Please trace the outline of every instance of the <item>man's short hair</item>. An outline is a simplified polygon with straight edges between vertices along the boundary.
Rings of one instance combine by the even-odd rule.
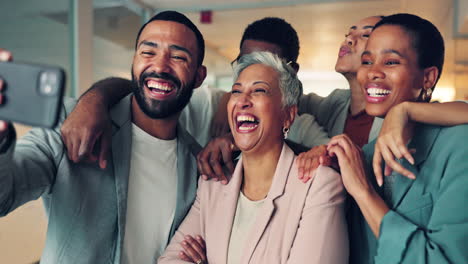
[[[241,46],[246,39],[268,42],[280,46],[282,57],[287,61],[296,62],[299,54],[299,48],[300,50],[298,35],[294,28],[287,22],[283,19],[275,17],[266,17],[249,24],[245,30],[240,45]]]
[[[144,28],[150,23],[157,20],[170,21],[182,24],[189,28],[195,35],[197,40],[198,53],[198,57],[197,59],[198,65],[202,65],[204,58],[205,50],[205,46],[204,39],[202,34],[193,22],[189,19],[183,14],[175,11],[165,11],[157,14],[147,21],[140,29],[137,35],[135,49],[137,49],[138,41],[141,34]]]

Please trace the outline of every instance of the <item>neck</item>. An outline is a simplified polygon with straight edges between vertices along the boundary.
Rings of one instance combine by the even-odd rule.
[[[351,115],[355,115],[361,112],[365,109],[366,103],[365,97],[357,80],[356,73],[353,73],[346,76],[345,76],[349,84],[351,92],[351,96],[350,109]]]
[[[265,198],[269,192],[276,169],[283,145],[283,140],[273,147],[269,147],[268,150],[261,153],[242,153],[243,171],[243,183],[242,190],[245,196],[251,200],[260,200]]]
[[[173,140],[176,136],[176,130],[178,119],[180,113],[173,115],[163,119],[154,119],[147,116],[141,109],[136,101],[135,97],[132,97],[132,122],[144,131],[154,137],[164,140]]]

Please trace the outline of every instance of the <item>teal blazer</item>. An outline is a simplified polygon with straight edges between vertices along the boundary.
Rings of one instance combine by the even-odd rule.
[[[415,166],[411,165],[405,160],[401,160],[403,166],[413,172],[417,176],[416,180],[411,180],[401,175],[396,175],[394,186],[389,206],[391,210],[385,215],[380,227],[380,237],[376,239],[353,200],[349,214],[351,254],[350,263],[363,264],[369,263],[384,264],[402,263],[421,264],[468,263],[468,125],[445,127],[422,125],[418,125],[415,130],[413,140],[409,143],[409,148],[415,148]],[[364,147],[369,177],[381,196],[384,189],[376,187],[374,174],[370,172],[375,141]]]
[[[72,263],[101,264],[119,264],[125,232],[127,197],[131,144],[131,96],[128,96],[110,110],[113,124],[112,147],[112,156],[105,171],[100,169],[94,164],[76,164],[68,160],[58,127],[53,130],[35,128],[14,144],[14,138],[7,142],[0,144],[0,155],[0,216],[6,215],[26,202],[42,197],[48,218],[48,226],[45,246],[41,259],[42,264]],[[177,131],[177,173],[178,181],[176,210],[168,241],[184,218],[191,206],[196,194],[198,180],[195,153],[199,146],[191,136],[179,125]],[[74,106],[74,102],[68,102],[63,110],[62,121]]]

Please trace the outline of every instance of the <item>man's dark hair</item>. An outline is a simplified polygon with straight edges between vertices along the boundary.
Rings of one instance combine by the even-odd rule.
[[[396,25],[401,27],[411,36],[414,48],[417,54],[418,66],[422,69],[434,66],[440,71],[436,79],[438,80],[442,72],[444,61],[444,56],[445,50],[443,37],[439,31],[431,22],[427,20],[412,14],[401,13],[383,17],[384,18],[375,25],[374,30],[383,25]]]
[[[281,48],[281,57],[288,61],[296,62],[299,54],[299,41],[297,33],[293,27],[283,19],[275,17],[267,17],[249,24],[245,30],[240,43],[240,48],[246,39],[268,42],[277,45]]]
[[[205,50],[205,46],[204,39],[202,34],[193,22],[186,17],[186,16],[181,13],[174,11],[166,11],[158,13],[154,16],[143,25],[138,32],[136,40],[135,49],[137,49],[138,41],[141,34],[144,28],[150,23],[157,20],[170,21],[182,24],[189,28],[195,35],[197,40],[198,53],[198,57],[197,59],[198,65],[202,65],[204,58]]]

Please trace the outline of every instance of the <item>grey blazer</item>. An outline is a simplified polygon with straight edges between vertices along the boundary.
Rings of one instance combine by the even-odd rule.
[[[48,228],[45,248],[41,260],[42,264],[73,263],[120,263],[125,227],[128,183],[131,143],[131,96],[127,96],[111,110],[111,117],[113,122],[112,155],[105,170],[100,170],[96,164],[76,164],[68,160],[65,148],[60,135],[60,125],[53,130],[34,128],[22,138],[14,143],[14,137],[0,144],[0,183],[0,216],[4,216],[26,202],[42,197],[48,218]],[[195,152],[200,148],[194,139],[179,125],[177,132],[177,171],[178,179],[177,202],[174,220],[168,240],[170,239],[190,208],[196,194],[198,180],[195,156]],[[70,101],[64,105],[61,123],[73,108],[75,103]]]

